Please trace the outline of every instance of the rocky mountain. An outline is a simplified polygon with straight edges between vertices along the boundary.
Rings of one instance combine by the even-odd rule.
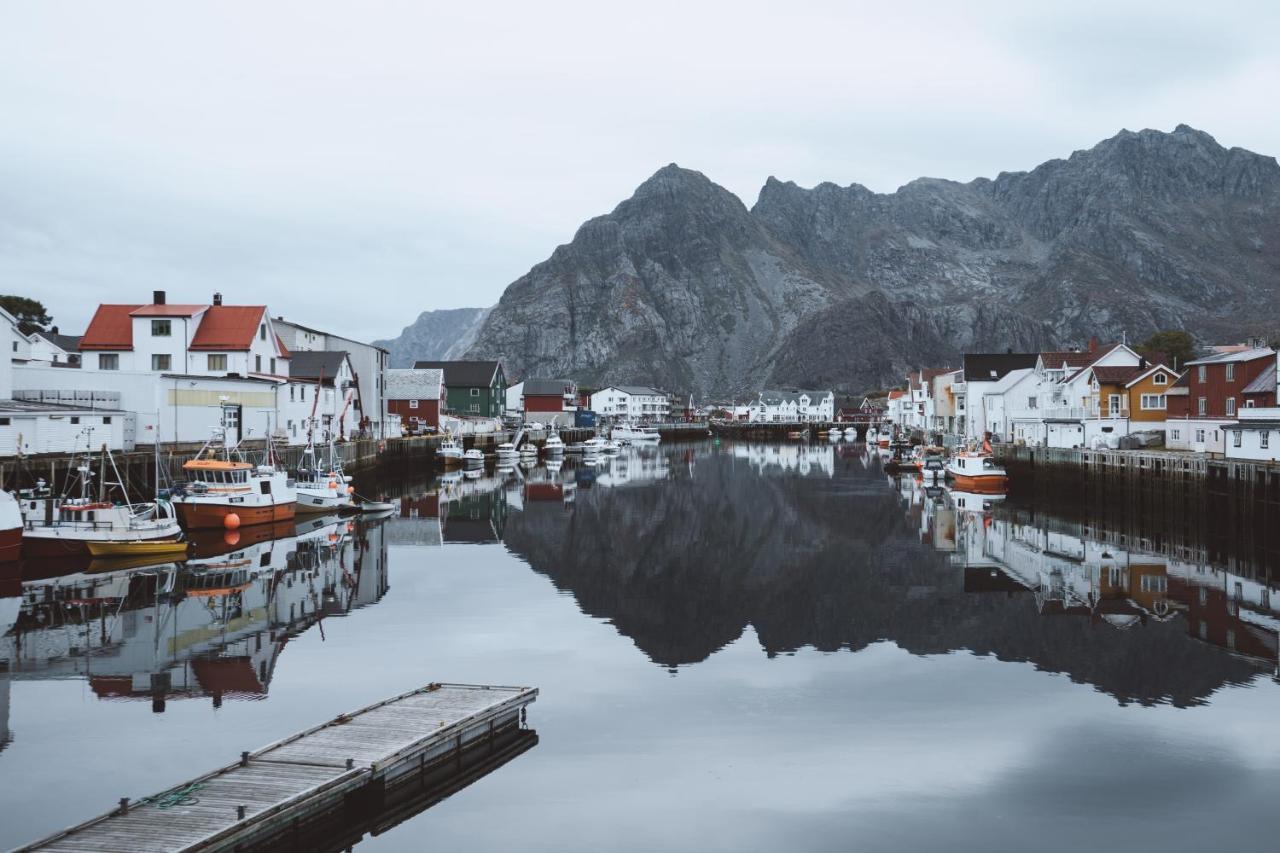
[[[1173,132],[1129,131],[1033,170],[963,183],[920,178],[889,194],[825,183],[808,190],[770,177],[751,209],[700,173],[669,164],[609,214],[585,222],[571,241],[509,286],[466,350],[469,357],[504,357],[511,377],[573,375],[582,383],[641,382],[708,393],[747,391],[765,384],[824,385],[854,391],[898,382],[908,368],[959,362],[963,351],[1041,348],[1099,337],[1139,339],[1159,328],[1186,328],[1201,338],[1231,340],[1273,332],[1280,291],[1280,168],[1274,158],[1222,146],[1204,132],[1180,124]]]
[[[422,312],[412,324],[404,328],[396,339],[373,341],[374,345],[386,348],[389,352],[389,366],[396,368],[412,367],[416,360],[435,360],[455,357],[474,343],[477,331],[491,309],[463,308]]]

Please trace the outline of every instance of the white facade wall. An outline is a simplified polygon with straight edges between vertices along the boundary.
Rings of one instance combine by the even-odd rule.
[[[110,451],[132,450],[125,443],[125,425],[132,416],[121,411],[69,410],[58,414],[0,411],[0,458],[20,454],[63,453],[97,451],[105,444]]]
[[[1273,422],[1280,421],[1280,407],[1255,407],[1242,410],[1238,423],[1240,428],[1227,427],[1224,445],[1225,458],[1255,461],[1280,461],[1280,428],[1263,428],[1258,424],[1254,424],[1252,428],[1242,428],[1249,426],[1251,421],[1262,421]]]
[[[0,358],[0,400],[12,399],[14,386],[14,379],[13,372],[15,368],[12,354],[26,342],[26,337],[21,334],[11,316],[0,308],[0,352],[7,354]]]
[[[507,388],[505,394],[504,407],[504,411],[509,414],[521,414],[524,410],[523,392],[524,382],[520,381]]]
[[[288,349],[302,351],[347,351],[358,387],[362,409],[362,416],[369,419],[373,436],[381,438],[392,437],[388,432],[389,416],[386,410],[386,372],[388,368],[388,353],[381,348],[340,336],[306,328],[278,317],[272,321],[273,327]],[[398,430],[399,416],[394,416]]]
[[[666,394],[632,394],[615,387],[609,387],[591,394],[591,409],[600,415],[607,417],[658,420],[665,420],[669,415],[669,404]]]

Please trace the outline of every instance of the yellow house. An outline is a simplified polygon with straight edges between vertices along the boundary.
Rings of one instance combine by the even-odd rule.
[[[1091,382],[1092,394],[1091,409],[1095,416],[1103,418],[1128,418],[1131,422],[1148,423],[1163,423],[1166,419],[1166,392],[1179,379],[1179,374],[1161,363],[1153,366],[1144,364],[1137,366],[1094,366]]]

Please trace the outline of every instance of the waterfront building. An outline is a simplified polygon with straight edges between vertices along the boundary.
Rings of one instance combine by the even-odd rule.
[[[834,392],[805,390],[797,391],[766,391],[760,392],[755,400],[748,404],[748,420],[752,422],[832,422],[835,417],[835,403]]]
[[[410,434],[417,434],[429,430],[434,431],[439,429],[445,392],[442,369],[399,369],[391,368],[386,371],[385,387],[388,415],[398,418],[401,431]]]
[[[349,354],[345,351],[302,351],[293,352],[286,403],[282,392],[276,437],[286,437],[289,444],[306,444],[309,432],[317,443],[356,437],[362,428],[368,428],[363,412],[358,381]]]
[[[935,373],[930,382],[929,396],[931,401],[932,415],[928,425],[929,431],[946,435],[955,435],[963,430],[957,423],[963,414],[957,407],[956,385],[963,382],[963,370],[944,369]]]
[[[26,337],[26,344],[21,355],[15,352],[15,360],[22,360],[35,363],[44,363],[73,368],[80,367],[79,336],[59,334],[57,326],[47,331],[36,331]]]
[[[360,405],[360,419],[349,422],[348,436],[354,433],[373,438],[394,437],[388,430],[385,388],[389,355],[386,349],[330,332],[322,331],[286,320],[281,316],[276,316],[272,326],[290,352],[345,352],[350,364],[351,374],[350,381]]]
[[[1006,352],[993,354],[965,354],[963,369],[964,388],[962,398],[958,397],[958,408],[966,410],[964,440],[972,442],[981,441],[987,431],[1002,439],[1011,438],[1010,423],[1006,415],[1005,392],[1032,372],[1038,362],[1039,354]]]
[[[1227,450],[1227,429],[1238,421],[1240,411],[1252,400],[1256,409],[1259,398],[1257,388],[1245,393],[1262,374],[1275,367],[1276,353],[1271,348],[1262,347],[1220,353],[1187,362],[1186,393],[1167,397],[1167,444],[1170,448],[1225,455]]]
[[[568,379],[541,379],[531,378],[515,384],[508,391],[508,412],[518,413],[524,420],[561,426],[571,426],[578,406],[578,389],[575,381]]]
[[[439,369],[443,371],[446,394],[446,409],[461,418],[501,418],[503,414],[507,384],[501,361],[419,361],[414,364],[415,369]]]
[[[669,418],[670,402],[668,394],[664,391],[647,386],[620,385],[602,388],[591,395],[591,409],[603,417],[624,420],[651,421],[665,421]]]

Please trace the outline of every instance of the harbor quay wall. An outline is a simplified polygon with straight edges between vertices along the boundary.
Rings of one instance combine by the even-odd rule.
[[[792,433],[803,432],[807,438],[815,438],[834,429],[844,430],[850,428],[856,429],[860,440],[865,438],[867,430],[876,428],[878,421],[865,421],[794,422],[748,421],[712,421],[708,426],[713,435],[727,438],[750,439],[784,439],[790,437]]]
[[[1261,572],[1280,579],[1280,500],[1280,464],[1212,458],[1200,454],[1141,450],[1077,450],[996,445],[993,452],[1009,473],[1010,496],[1014,501],[1043,508],[1063,517],[1088,516],[1104,521],[1109,528],[1126,531],[1127,540],[1119,545],[1189,558],[1194,549],[1202,559],[1219,564],[1250,566],[1249,574]]]

